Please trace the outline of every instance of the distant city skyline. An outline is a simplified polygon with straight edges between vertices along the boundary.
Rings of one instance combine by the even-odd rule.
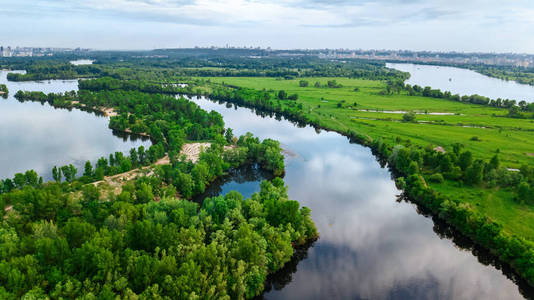
[[[127,50],[204,46],[239,46],[270,47],[278,49],[304,49],[308,48],[391,49],[473,52],[524,53],[534,53],[534,1],[458,0],[443,1],[401,0],[332,0],[285,0],[276,2],[263,0],[252,1],[244,0],[215,1],[201,0],[35,0],[6,0],[0,8],[0,44],[14,46],[88,48],[94,49]]]

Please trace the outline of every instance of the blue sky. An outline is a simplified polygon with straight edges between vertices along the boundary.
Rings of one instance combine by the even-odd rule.
[[[417,0],[286,0],[278,1],[256,0],[232,0],[224,1],[202,0],[2,0],[0,6],[0,45],[83,47],[98,49],[147,49],[169,47],[214,46],[268,46],[279,49],[294,48],[355,48],[503,52],[523,52],[534,53],[534,1],[458,0],[429,1]]]

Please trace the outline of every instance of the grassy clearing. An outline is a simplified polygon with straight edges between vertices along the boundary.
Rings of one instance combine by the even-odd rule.
[[[263,90],[272,91],[273,95],[283,89],[289,94],[297,93],[299,97],[297,103],[302,104],[303,111],[313,119],[319,120],[322,126],[335,130],[342,131],[347,128],[375,139],[380,138],[392,145],[399,138],[423,146],[441,146],[451,152],[453,143],[462,143],[477,158],[488,160],[498,151],[502,165],[511,168],[518,168],[523,164],[534,165],[534,157],[528,154],[534,153],[534,120],[506,118],[507,110],[478,105],[414,96],[405,94],[385,95],[379,94],[385,86],[385,82],[342,78],[334,79],[344,87],[339,88],[313,87],[316,81],[322,86],[334,78],[301,78],[293,80],[281,80],[274,78],[265,78],[231,77],[227,78],[215,77],[210,81]],[[455,182],[431,185],[437,190],[448,196],[468,203],[502,225],[505,230],[534,241],[534,207],[513,201],[514,192],[504,189],[460,186]],[[403,113],[388,113],[383,111],[418,111],[415,123],[402,122]],[[308,80],[309,87],[299,87],[299,80]],[[280,100],[281,105],[290,100]]]

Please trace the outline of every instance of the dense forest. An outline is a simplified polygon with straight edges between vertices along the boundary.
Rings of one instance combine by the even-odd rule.
[[[63,60],[43,59],[35,59],[28,61],[14,61],[0,60],[0,66],[13,70],[18,69],[26,69],[26,74],[8,73],[8,80],[16,81],[54,79],[68,79],[109,76],[119,79],[164,79],[170,77],[189,76],[207,76],[220,77],[234,76],[277,77],[287,78],[319,76],[361,78],[373,80],[386,80],[391,78],[406,79],[409,74],[384,67],[386,63],[363,60],[351,60],[343,61],[339,60],[329,61],[312,56],[299,55],[295,56],[278,56],[274,53],[258,53],[252,50],[245,50],[246,55],[240,55],[239,49],[224,51],[206,51],[204,55],[202,51],[187,51],[187,49],[156,50],[148,52],[91,52],[91,58],[96,59],[93,65],[73,65]],[[227,52],[233,53],[227,56]]]
[[[0,230],[0,284],[1,299],[40,298],[48,296],[54,299],[76,298],[95,299],[130,298],[138,295],[143,298],[167,297],[173,299],[199,298],[236,299],[249,298],[261,293],[267,274],[278,270],[291,258],[293,251],[292,245],[297,245],[317,235],[307,208],[299,208],[299,202],[288,200],[283,181],[277,178],[270,182],[264,181],[260,191],[247,200],[235,191],[221,197],[207,198],[200,204],[177,198],[173,185],[164,184],[165,170],[160,170],[161,176],[142,177],[124,186],[120,195],[103,196],[92,184],[82,186],[80,191],[73,191],[74,184],[48,183],[33,187],[27,186],[2,195],[0,199],[13,205],[13,209],[6,214]]]

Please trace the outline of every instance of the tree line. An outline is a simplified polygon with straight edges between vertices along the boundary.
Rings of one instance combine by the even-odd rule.
[[[509,110],[508,116],[513,117],[525,117],[521,112],[529,113],[534,113],[534,107],[534,103],[528,103],[524,100],[517,102],[516,100],[496,98],[498,99],[492,99],[488,97],[477,95],[478,94],[461,96],[458,94],[453,94],[448,91],[443,92],[439,89],[433,89],[428,86],[423,88],[423,87],[416,85],[405,84],[401,81],[389,80],[384,91],[381,92],[384,94],[400,93],[402,91],[406,91],[411,96],[418,96],[449,100],[458,102],[462,102],[476,104],[500,108],[505,108]]]

